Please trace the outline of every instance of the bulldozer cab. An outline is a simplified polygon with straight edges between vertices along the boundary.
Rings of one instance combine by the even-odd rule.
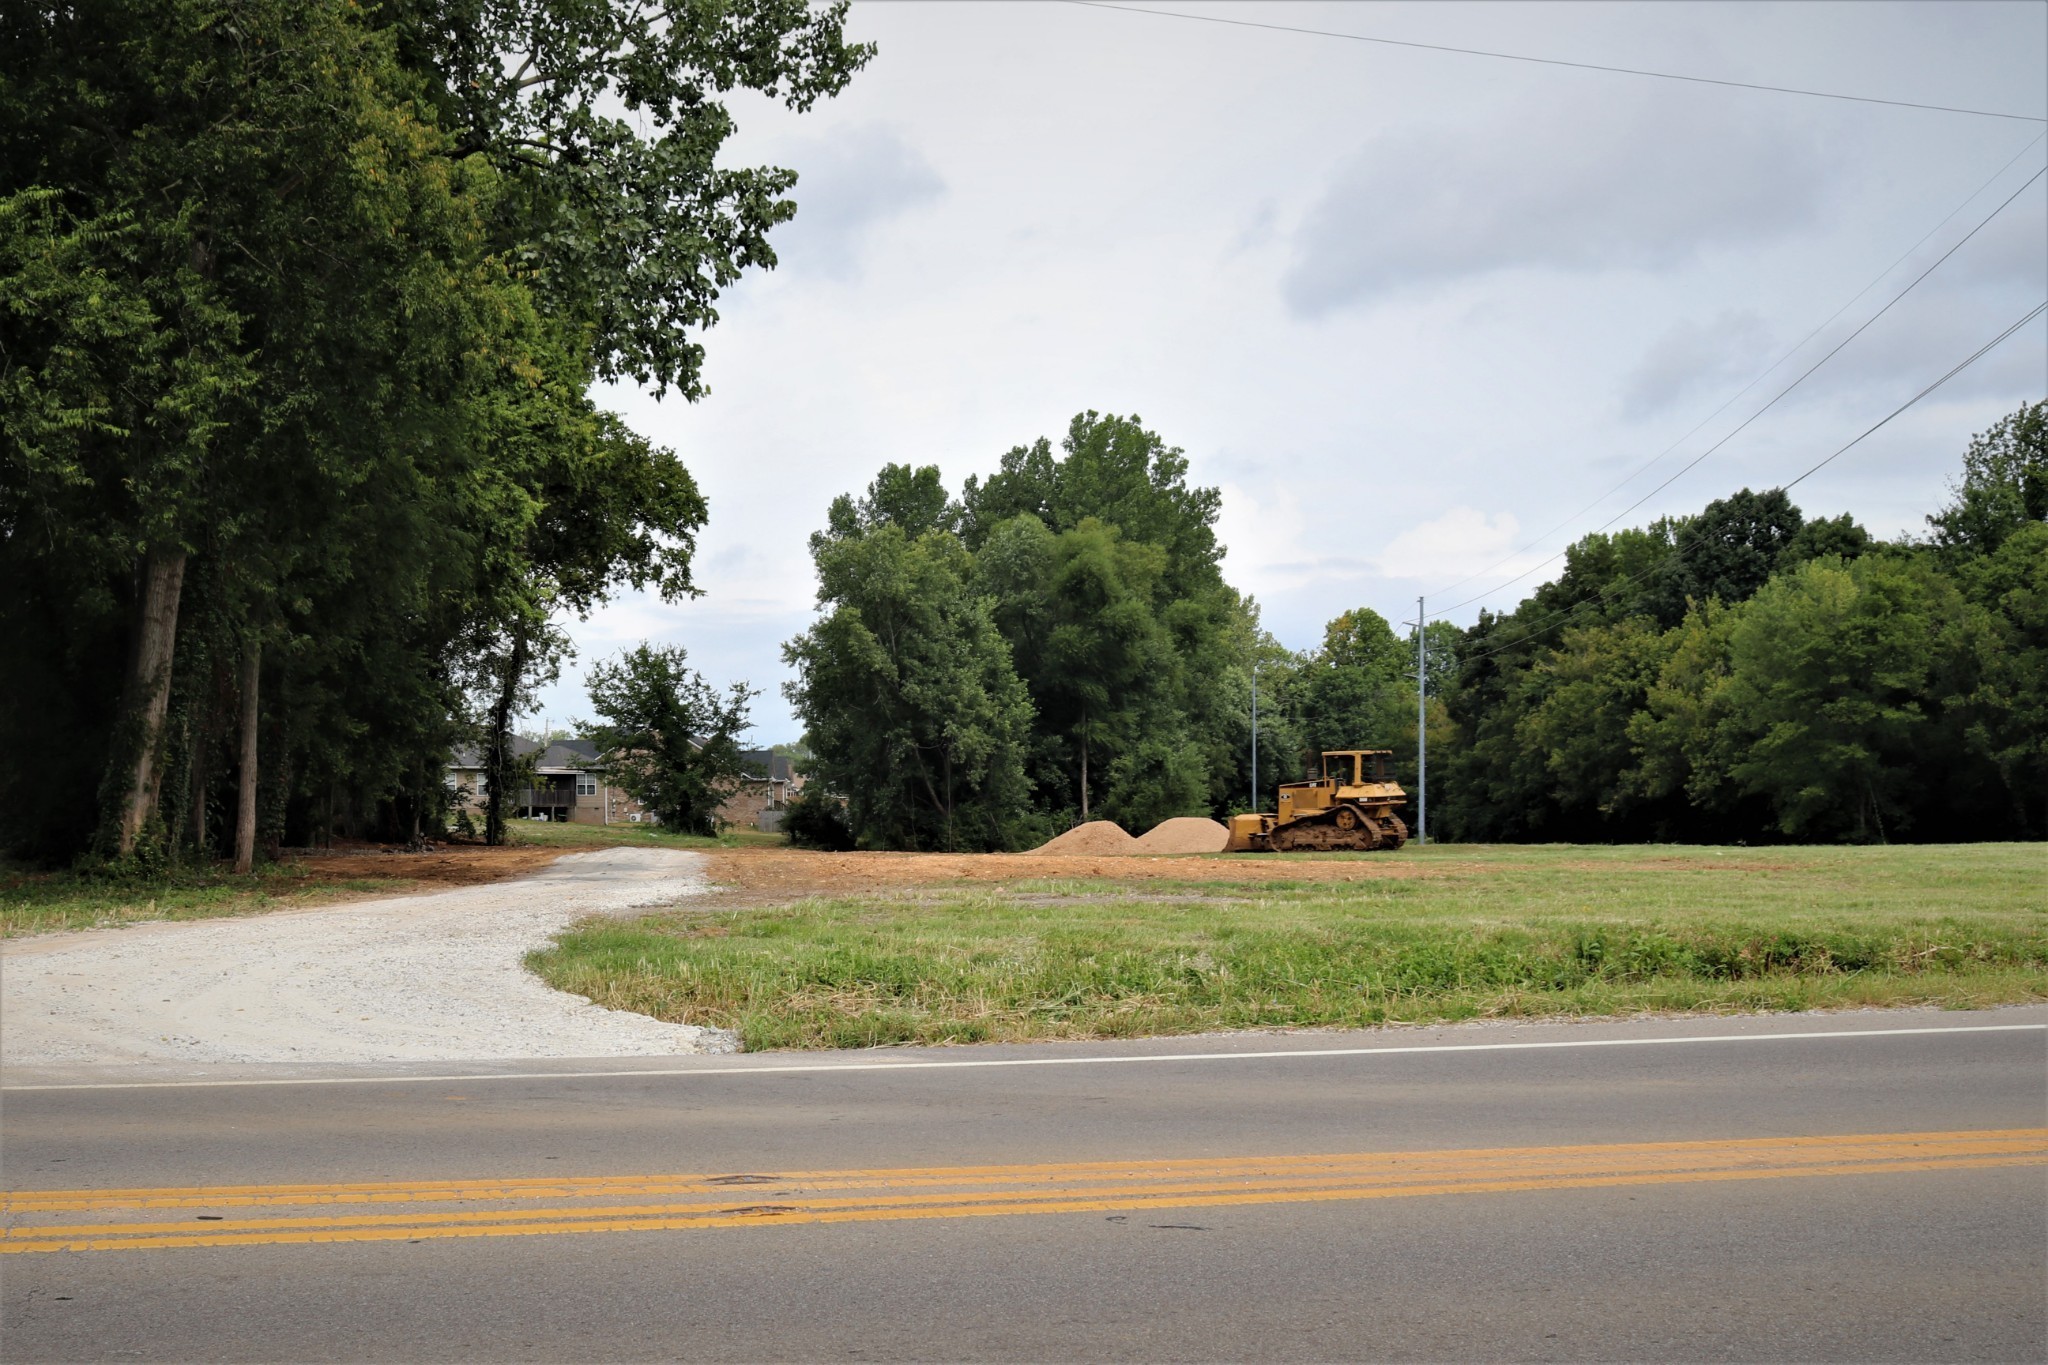
[[[1388,761],[1391,757],[1391,751],[1326,751],[1321,754],[1323,778],[1337,786],[1362,786],[1369,782],[1384,782],[1389,780]]]

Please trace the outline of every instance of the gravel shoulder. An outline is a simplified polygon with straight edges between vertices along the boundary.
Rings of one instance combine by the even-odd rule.
[[[12,941],[0,947],[0,1065],[315,1063],[673,1055],[733,1050],[730,1034],[603,1008],[549,988],[523,968],[523,955],[578,918],[665,906],[705,891],[703,855],[673,850],[616,848],[564,856],[533,876],[507,882],[240,919],[155,924]]]

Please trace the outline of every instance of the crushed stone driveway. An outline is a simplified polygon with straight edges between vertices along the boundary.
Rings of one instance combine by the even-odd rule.
[[[611,1010],[551,989],[523,968],[523,955],[578,918],[668,904],[705,891],[702,855],[671,850],[618,848],[564,856],[536,875],[514,881],[248,918],[163,923],[19,940],[0,946],[0,1064],[311,1063],[667,1055],[735,1050],[732,1034]]]

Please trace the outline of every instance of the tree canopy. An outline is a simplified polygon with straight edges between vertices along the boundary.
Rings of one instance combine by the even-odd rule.
[[[841,89],[871,53],[841,39],[844,5],[812,10],[798,0],[740,0],[662,11],[600,0],[487,0],[359,6],[344,0],[90,0],[9,10],[0,29],[0,565],[17,589],[0,602],[0,625],[19,646],[0,666],[8,771],[50,793],[0,815],[0,842],[20,853],[65,858],[91,838],[119,857],[212,850],[258,801],[265,842],[331,830],[413,832],[438,812],[446,751],[485,710],[503,754],[511,707],[548,656],[552,613],[588,610],[623,583],[685,595],[705,503],[682,463],[591,402],[591,383],[620,376],[699,397],[702,344],[719,292],[747,268],[774,264],[766,234],[793,213],[791,171],[719,163],[734,124],[720,97],[746,87],[802,108]],[[60,745],[68,776],[54,784],[31,754]]]

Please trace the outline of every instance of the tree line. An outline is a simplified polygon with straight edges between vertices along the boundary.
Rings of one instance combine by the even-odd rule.
[[[1846,515],[1809,520],[1784,491],[1740,491],[1690,516],[1583,538],[1566,550],[1563,571],[1506,614],[1484,613],[1471,629],[1430,621],[1422,639],[1432,832],[1479,841],[1851,841],[2043,838],[2048,825],[2048,403],[2019,409],[1969,443],[1950,503],[1929,516],[1926,536],[1882,542]],[[1046,440],[1008,452],[995,475],[949,495],[935,467],[886,466],[861,494],[838,497],[810,546],[819,579],[819,620],[784,648],[815,777],[833,801],[793,823],[810,838],[890,848],[1024,848],[1080,820],[1108,817],[1136,830],[1172,815],[1225,815],[1251,807],[1251,696],[1256,674],[1262,805],[1278,782],[1306,777],[1324,748],[1391,748],[1397,776],[1414,791],[1418,750],[1417,640],[1368,607],[1337,614],[1314,649],[1290,652],[1260,627],[1257,604],[1222,579],[1217,490],[1189,486],[1185,456],[1131,417],[1077,415],[1057,454]]]
[[[561,0],[88,0],[9,7],[0,22],[0,462],[0,757],[11,798],[0,804],[0,845],[21,856],[141,861],[229,852],[246,868],[258,847],[327,831],[412,838],[439,827],[449,746],[480,730],[488,737],[493,837],[501,833],[512,723],[565,648],[550,620],[589,609],[624,584],[686,596],[705,503],[683,462],[592,403],[592,383],[627,378],[694,400],[718,294],[745,269],[775,264],[767,234],[794,214],[791,171],[720,164],[734,124],[722,98],[740,87],[803,109],[841,89],[872,53],[843,39],[844,4],[737,0],[678,8]]]

